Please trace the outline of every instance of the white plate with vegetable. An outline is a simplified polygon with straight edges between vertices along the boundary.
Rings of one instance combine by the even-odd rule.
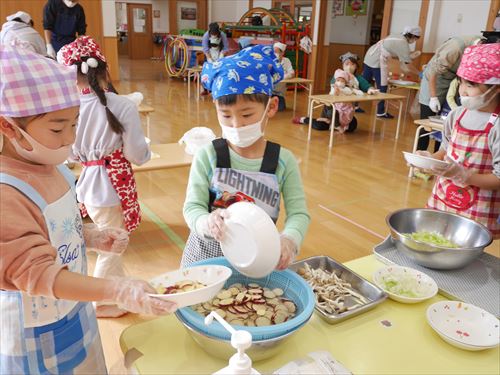
[[[475,351],[498,347],[500,340],[500,326],[499,321],[496,317],[482,309],[473,305],[458,301],[440,301],[430,306],[427,310],[427,320],[430,326],[440,335],[442,339],[452,345],[465,350]]]
[[[151,285],[157,290],[157,294],[150,294],[151,296],[176,303],[178,308],[189,306],[205,302],[211,299],[217,295],[233,272],[230,268],[219,265],[206,265],[204,266],[198,266],[172,271],[156,277],[150,281]]]
[[[435,296],[438,291],[438,287],[435,281],[429,276],[417,270],[411,268],[391,265],[377,270],[373,275],[373,282],[388,294],[390,299],[403,303],[418,303],[431,298]]]
[[[414,167],[426,170],[431,170],[434,168],[444,168],[449,165],[444,161],[424,156],[414,153],[407,152],[403,151],[404,157],[408,164]]]

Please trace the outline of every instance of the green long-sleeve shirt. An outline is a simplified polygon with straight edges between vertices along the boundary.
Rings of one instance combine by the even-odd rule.
[[[310,217],[308,212],[300,173],[296,159],[290,151],[281,146],[279,157],[279,162],[276,173],[286,212],[286,218],[283,233],[294,239],[297,245],[301,245],[310,222]],[[194,158],[191,168],[183,211],[184,217],[190,229],[196,233],[196,224],[199,219],[209,214],[209,186],[216,167],[216,155],[214,147],[210,144],[198,151]],[[262,158],[256,159],[249,159],[241,157],[230,148],[230,160],[232,169],[258,172],[261,168]]]

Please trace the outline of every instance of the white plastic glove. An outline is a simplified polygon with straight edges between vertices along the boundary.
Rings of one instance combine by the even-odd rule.
[[[421,55],[421,51],[417,50],[415,51],[414,51],[410,53],[410,57],[412,60],[417,58]]]
[[[48,43],[50,44],[46,44],[47,54],[47,56],[51,57],[52,59],[56,59],[56,52],[52,45],[52,44]]]
[[[367,94],[370,95],[374,95],[379,93],[380,92],[379,90],[372,87],[371,87],[367,90]]]
[[[437,175],[451,179],[452,181],[462,185],[467,185],[467,181],[474,172],[460,164],[448,157],[446,157],[445,160],[448,164],[442,167],[438,166],[432,168],[432,172]]]
[[[219,59],[221,59],[225,57],[224,51],[223,53],[222,51],[219,55]]]
[[[177,305],[175,303],[158,299],[150,296],[149,294],[155,294],[157,293],[153,287],[145,281],[123,278],[110,280],[110,298],[101,302],[109,302],[117,304],[121,308],[130,312],[151,315],[165,315],[173,312],[177,309]]]
[[[287,268],[295,259],[298,253],[298,246],[292,238],[284,234],[280,234],[280,244],[281,256],[278,264],[276,269],[283,270]]]
[[[85,224],[83,228],[83,234],[87,247],[96,249],[103,252],[118,254],[122,254],[127,248],[129,240],[129,235],[126,230],[119,228],[106,228],[100,231],[95,224]]]
[[[204,221],[200,223],[201,227],[199,230],[206,238],[212,238],[219,242],[223,239],[226,226],[224,222],[225,219],[229,218],[228,210],[222,209],[216,209],[208,215]]]
[[[354,94],[357,96],[362,96],[364,95],[363,91],[362,91],[358,89],[353,89]]]
[[[441,105],[438,98],[436,97],[431,97],[430,99],[429,106],[432,111],[436,113],[438,113],[441,109]]]

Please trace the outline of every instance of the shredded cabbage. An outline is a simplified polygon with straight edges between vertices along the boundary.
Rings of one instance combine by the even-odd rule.
[[[458,248],[458,245],[448,240],[440,234],[436,232],[418,231],[420,232],[414,232],[410,234],[406,234],[407,237],[412,239],[418,241],[442,247],[454,248]]]
[[[423,297],[425,295],[418,291],[418,281],[414,278],[408,275],[406,276],[401,275],[399,278],[393,275],[389,275],[382,278],[382,288],[391,293],[406,297],[415,298]]]

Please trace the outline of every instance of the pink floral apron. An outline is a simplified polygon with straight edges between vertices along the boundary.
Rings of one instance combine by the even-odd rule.
[[[450,179],[443,177],[438,177],[427,205],[430,208],[456,213],[474,220],[486,226],[491,232],[494,239],[500,238],[500,224],[498,220],[500,212],[500,191],[482,189],[476,186],[456,184]],[[463,111],[453,128],[452,134],[447,152],[447,156],[475,173],[482,174],[488,174],[493,172],[493,166],[492,155],[488,145],[488,135],[497,120],[500,109],[500,105],[491,116],[488,122],[483,130],[470,130],[463,127],[460,122],[467,110]]]

